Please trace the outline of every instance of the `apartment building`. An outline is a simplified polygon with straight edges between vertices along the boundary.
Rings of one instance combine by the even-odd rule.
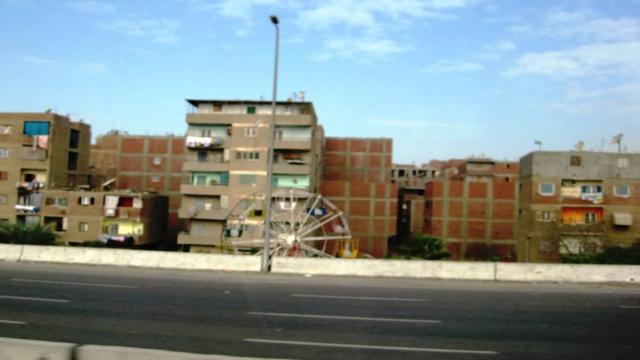
[[[166,248],[171,248],[175,246],[179,232],[185,229],[184,221],[179,219],[178,212],[181,200],[180,187],[184,177],[183,168],[185,145],[185,137],[170,135],[163,136],[143,135],[132,135],[116,131],[112,131],[104,135],[98,136],[91,148],[90,162],[95,178],[94,184],[97,188],[102,184],[107,184],[111,189],[130,190],[140,192],[152,192],[168,196],[169,202],[169,210],[167,224],[167,239]]]
[[[49,224],[60,240],[69,243],[77,243],[100,240],[106,243],[120,244],[126,246],[139,246],[164,242],[166,235],[168,198],[160,195],[125,191],[116,192],[53,190],[43,190],[40,202],[27,206],[16,205],[18,221],[26,223],[36,223]]]
[[[442,168],[442,178],[429,180],[425,186],[424,233],[443,238],[446,242],[448,251],[452,253],[452,258],[459,260],[480,260],[497,259],[515,261],[516,257],[516,241],[517,185],[519,164],[515,162],[505,162],[488,159],[470,159],[462,160],[454,159]]]
[[[0,113],[0,220],[14,222],[22,215],[17,213],[15,205],[30,206],[32,201],[38,201],[42,196],[41,192],[48,189],[70,188],[87,184],[89,175],[88,167],[90,136],[90,126],[81,122],[73,122],[67,117],[49,112],[43,113]]]
[[[520,174],[518,224],[518,256],[520,261],[559,261],[563,255],[599,252],[608,247],[629,245],[640,238],[640,154],[579,151],[554,152],[550,151],[536,151],[523,156],[520,161]]]
[[[215,251],[221,244],[224,226],[227,216],[240,201],[257,192],[264,191],[266,187],[268,152],[272,106],[270,101],[242,100],[186,100],[191,107],[186,117],[188,128],[185,140],[185,149],[183,170],[185,178],[180,188],[182,198],[178,216],[188,221],[188,230],[179,234],[178,243],[186,246],[192,251]],[[322,130],[317,124],[317,117],[312,103],[287,101],[276,103],[276,121],[274,149],[273,188],[296,188],[316,192],[319,188]]]
[[[383,257],[387,254],[389,237],[396,233],[396,218],[398,186],[391,183],[392,151],[393,140],[389,138],[350,138],[326,137],[324,146],[323,171],[321,186],[321,193],[340,209],[344,211],[350,227],[352,238],[358,242],[358,249],[360,254],[368,254],[374,257]]]

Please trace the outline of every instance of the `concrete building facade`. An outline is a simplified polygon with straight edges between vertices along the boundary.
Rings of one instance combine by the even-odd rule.
[[[29,206],[32,199],[38,199],[42,195],[35,195],[46,189],[71,188],[88,184],[89,178],[88,164],[89,160],[90,126],[81,122],[73,122],[67,117],[52,113],[0,113],[0,219],[11,222],[16,222],[16,204]]]
[[[166,195],[169,200],[169,210],[167,222],[167,247],[170,248],[176,244],[178,233],[186,228],[183,221],[179,219],[178,214],[181,200],[180,187],[184,179],[183,167],[185,147],[185,137],[170,135],[165,136],[132,135],[114,131],[97,137],[91,148],[90,164],[97,180],[93,183],[97,188],[101,183],[109,182],[111,188],[121,190],[128,190],[140,192],[151,192]]]
[[[178,243],[187,246],[192,251],[215,251],[221,244],[223,229],[228,213],[243,199],[266,188],[267,168],[271,113],[271,102],[250,100],[187,100],[192,108],[186,117],[188,128],[185,143],[186,148],[183,169],[185,177],[180,189],[182,198],[178,217],[188,221],[188,230],[179,234]],[[276,121],[274,149],[273,184],[274,188],[292,187],[317,192],[319,188],[322,130],[317,124],[317,118],[311,102],[278,102],[276,106]]]
[[[327,137],[325,141],[324,150],[323,173],[321,187],[321,193],[332,201],[338,208],[343,209],[349,223],[352,237],[358,241],[359,252],[368,254],[374,257],[384,257],[388,249],[388,238],[395,234],[396,228],[397,194],[398,189],[397,185],[391,183],[392,149],[392,139],[386,138],[345,138]]]
[[[429,180],[425,186],[424,199],[424,233],[443,238],[446,242],[448,251],[452,253],[452,258],[458,260],[480,260],[497,259],[511,261],[516,261],[516,231],[518,162],[503,162],[486,159],[468,159],[463,161],[455,160],[442,169],[442,178]]]
[[[627,246],[640,239],[640,154],[578,151],[555,152],[547,151],[537,151],[528,154],[521,158],[520,163],[519,208],[518,213],[518,261],[559,261],[563,255],[573,255],[587,253],[595,253],[612,246]]]

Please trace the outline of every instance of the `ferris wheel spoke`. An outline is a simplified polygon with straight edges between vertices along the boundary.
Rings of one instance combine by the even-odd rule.
[[[335,236],[325,236],[305,237],[299,238],[299,241],[304,242],[320,241],[333,240],[346,240],[351,239],[351,236],[345,235],[339,235]]]
[[[301,229],[300,233],[298,235],[299,237],[303,237],[308,234],[332,221],[342,215],[341,211],[326,217],[320,222],[308,228]]]
[[[319,256],[320,257],[331,258],[333,257],[328,254],[324,253],[324,252],[306,244],[302,243],[300,243],[300,248],[306,251]]]
[[[301,229],[305,227],[307,222],[310,218],[310,214],[315,208],[318,204],[322,197],[321,195],[316,195],[314,200],[311,206],[307,208],[305,205],[304,211],[300,214],[304,213],[303,218],[300,222],[300,227]]]

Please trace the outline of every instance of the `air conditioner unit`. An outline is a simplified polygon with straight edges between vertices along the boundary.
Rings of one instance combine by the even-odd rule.
[[[81,200],[81,204],[84,205],[90,205],[91,203],[91,201],[89,197],[82,197]]]
[[[106,208],[105,211],[105,216],[108,217],[115,217],[116,213],[116,209],[114,208]]]

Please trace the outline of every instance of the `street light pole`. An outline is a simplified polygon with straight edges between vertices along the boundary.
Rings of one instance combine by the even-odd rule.
[[[273,80],[272,113],[269,129],[268,152],[267,172],[265,201],[266,209],[264,231],[264,240],[261,265],[261,272],[269,272],[271,267],[270,250],[270,239],[272,190],[274,146],[276,119],[277,83],[278,75],[279,41],[279,21],[277,16],[271,14],[270,19],[276,30],[275,36],[275,59]]]

